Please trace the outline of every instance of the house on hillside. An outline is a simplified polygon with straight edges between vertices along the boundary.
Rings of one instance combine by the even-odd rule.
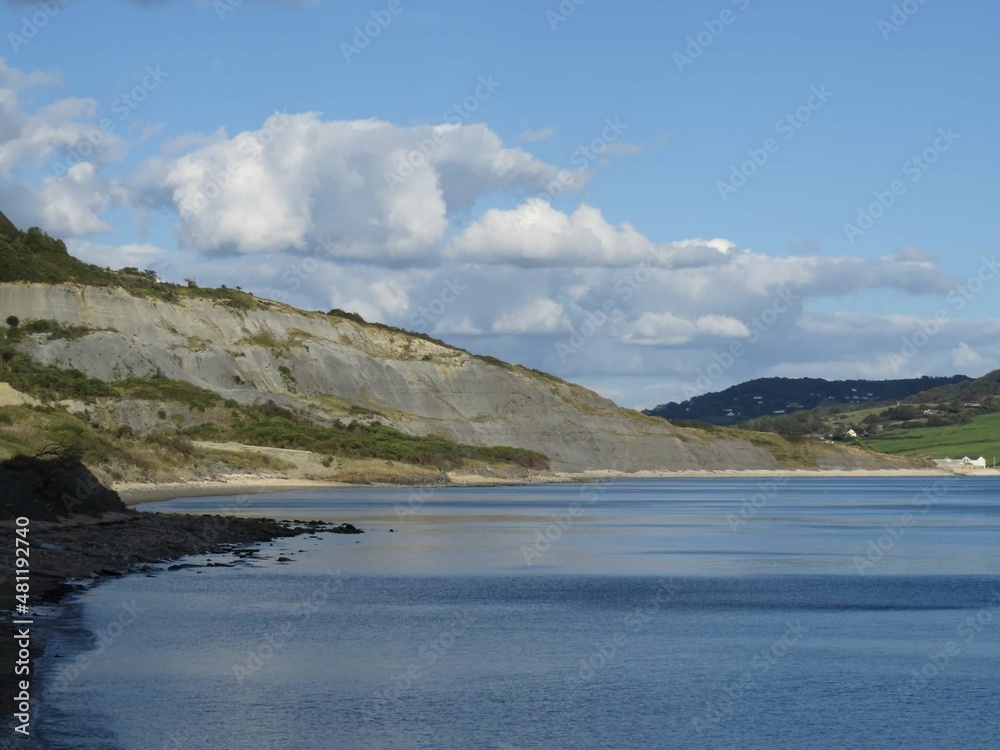
[[[976,469],[985,469],[987,466],[985,457],[981,457],[973,459],[966,456],[961,461],[964,467]]]
[[[858,437],[856,431],[852,429],[848,429],[845,434],[847,438],[852,439],[854,439]]]

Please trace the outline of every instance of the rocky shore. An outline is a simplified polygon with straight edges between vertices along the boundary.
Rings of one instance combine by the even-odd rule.
[[[86,468],[69,457],[57,456],[41,460],[20,458],[0,464],[0,535],[4,542],[0,557],[0,601],[6,617],[8,636],[0,639],[0,695],[6,721],[12,716],[16,687],[13,667],[17,657],[12,623],[15,604],[16,529],[24,529],[29,550],[30,594],[27,618],[34,606],[53,601],[105,578],[118,576],[191,555],[237,553],[248,544],[315,532],[363,533],[349,523],[335,526],[318,522],[284,522],[276,520],[213,515],[162,514],[128,510],[117,493],[101,485]],[[32,639],[32,661],[40,654],[41,641]],[[17,524],[17,517],[28,518],[28,526]]]

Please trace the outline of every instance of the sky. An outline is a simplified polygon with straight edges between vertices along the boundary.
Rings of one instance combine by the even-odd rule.
[[[991,0],[805,3],[800,0],[515,0],[494,4],[438,0],[41,0],[0,0],[0,207],[19,227],[40,226],[90,263],[155,269],[165,280],[236,286],[310,310],[340,308],[582,383],[628,407],[647,408],[764,376],[878,379],[963,373],[974,377],[1000,367],[1000,210],[1000,98],[995,30],[1000,13]]]

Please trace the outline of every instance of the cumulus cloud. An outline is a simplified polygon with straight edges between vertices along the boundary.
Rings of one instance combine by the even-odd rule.
[[[8,66],[5,59],[0,55],[0,86],[15,89],[25,89],[46,86],[59,85],[62,81],[62,75],[56,71],[36,71],[29,73]]]
[[[0,187],[0,198],[3,202],[4,209],[19,226],[39,226],[55,236],[73,237],[107,231],[111,229],[100,216],[112,205],[124,205],[128,199],[127,191],[116,182],[103,178],[93,164],[85,162],[71,167],[64,177],[50,176],[44,177],[40,188],[14,183]]]
[[[547,165],[519,148],[507,148],[493,131],[482,125],[451,125],[400,127],[384,121],[323,121],[317,113],[273,114],[259,130],[211,140],[179,156],[162,156],[145,163],[137,183],[144,204],[178,211],[177,231],[184,245],[207,252],[261,253],[282,250],[320,253],[327,257],[383,262],[426,259],[437,255],[454,217],[471,208],[479,197],[496,192],[535,193],[555,181],[580,190],[586,177]]]
[[[533,335],[550,333],[568,328],[568,320],[562,305],[550,299],[537,299],[518,309],[504,314],[492,325],[492,333]]]
[[[446,252],[450,256],[480,262],[506,262],[532,265],[618,265],[648,260],[655,245],[629,224],[611,225],[595,207],[584,204],[570,216],[556,209],[547,201],[538,198],[511,210],[492,209],[454,238]]]
[[[704,315],[689,319],[682,318],[670,312],[658,313],[644,312],[633,322],[621,338],[624,342],[646,346],[654,345],[665,346],[675,346],[692,342],[697,336],[734,338],[738,339],[750,336],[751,332],[745,323],[735,318],[724,315]]]
[[[156,269],[170,259],[171,254],[168,250],[152,244],[144,243],[132,243],[119,246],[85,240],[69,240],[67,244],[68,251],[77,258],[96,265],[116,269],[127,267],[134,267],[142,269]]]
[[[902,262],[925,263],[932,263],[938,260],[938,256],[913,246],[900,246],[895,255],[896,259]]]
[[[16,169],[24,165],[41,166],[48,160],[58,161],[64,169],[68,163],[91,162],[97,164],[106,164],[120,159],[126,154],[125,142],[114,133],[100,131],[95,124],[98,111],[96,102],[92,99],[76,98],[61,99],[35,112],[25,111],[15,88],[0,88],[0,176],[8,177]]]
[[[987,360],[963,341],[958,346],[951,350],[952,360],[956,368],[962,369],[962,370],[971,368],[980,369],[986,364]]]

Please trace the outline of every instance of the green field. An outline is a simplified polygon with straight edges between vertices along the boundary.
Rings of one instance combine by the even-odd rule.
[[[864,441],[877,449],[887,453],[913,455],[924,455],[935,458],[960,458],[964,456],[976,457],[985,456],[989,466],[993,464],[994,457],[1000,458],[1000,412],[976,417],[969,424],[909,429],[899,429],[885,433],[882,437]]]

